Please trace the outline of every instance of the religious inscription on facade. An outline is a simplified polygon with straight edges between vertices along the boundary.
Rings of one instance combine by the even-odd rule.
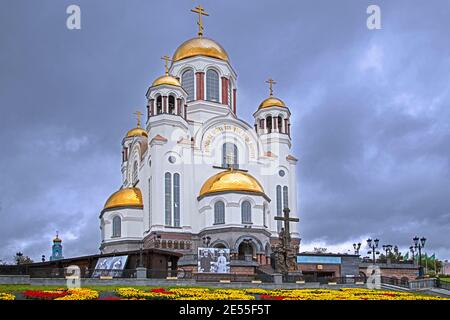
[[[217,126],[210,129],[205,133],[202,145],[202,150],[209,153],[214,139],[223,134],[230,133],[237,135],[248,148],[249,152],[249,158],[254,158],[256,155],[256,147],[254,142],[252,138],[249,133],[241,128],[228,124],[223,124]]]

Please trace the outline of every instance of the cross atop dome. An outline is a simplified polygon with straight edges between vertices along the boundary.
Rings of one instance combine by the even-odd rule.
[[[270,78],[265,82],[269,84],[270,96],[273,96],[273,84],[277,84],[276,83],[273,79]]]
[[[137,126],[139,129],[140,125],[140,118],[142,115],[143,114],[139,111],[137,111],[132,114],[136,115],[137,119]]]
[[[197,24],[199,28],[198,35],[201,38],[203,35],[203,25],[202,16],[209,16],[209,14],[203,10],[205,9],[200,5],[194,8],[196,9],[191,9],[191,12],[197,13],[198,15],[198,20]]]
[[[165,73],[167,77],[169,74],[169,67],[168,65],[169,61],[173,61],[172,60],[169,56],[165,55],[162,57],[160,58],[165,61]]]

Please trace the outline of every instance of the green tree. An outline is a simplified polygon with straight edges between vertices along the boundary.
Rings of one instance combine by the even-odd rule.
[[[29,257],[28,256],[24,256],[22,252],[17,252],[15,256],[14,255],[14,259],[17,265],[33,263],[33,260]]]

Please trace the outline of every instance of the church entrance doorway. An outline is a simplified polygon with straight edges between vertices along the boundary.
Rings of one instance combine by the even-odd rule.
[[[252,261],[254,256],[254,248],[250,241],[246,240],[243,240],[239,246],[238,251],[238,258],[239,260]]]

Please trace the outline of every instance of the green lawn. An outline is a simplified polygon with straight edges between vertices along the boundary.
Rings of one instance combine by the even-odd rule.
[[[450,282],[450,277],[440,277],[440,279],[441,281]]]

